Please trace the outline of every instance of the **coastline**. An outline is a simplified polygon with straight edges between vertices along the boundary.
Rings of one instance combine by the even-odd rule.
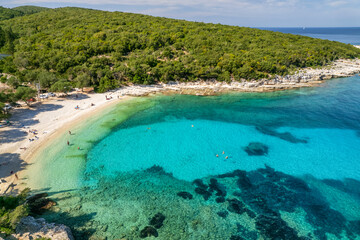
[[[1,167],[0,172],[0,176],[6,182],[0,183],[0,194],[14,194],[26,187],[24,184],[25,179],[23,173],[27,166],[33,164],[35,160],[34,157],[39,151],[45,148],[60,136],[67,132],[75,126],[95,115],[122,101],[129,99],[131,97],[120,97],[116,100],[114,96],[111,100],[106,100],[105,96],[111,96],[113,93],[99,94],[91,94],[73,93],[65,100],[58,98],[49,99],[36,104],[33,108],[26,108],[16,109],[10,119],[12,125],[1,129],[2,135],[0,153],[4,157],[0,162]],[[36,130],[37,139],[30,142],[29,139],[34,139],[35,135],[27,131]],[[73,108],[78,105],[81,107],[78,111]],[[85,99],[77,99],[76,95],[80,96]],[[23,118],[24,115],[31,117],[31,119]],[[90,106],[93,102],[96,106]],[[12,170],[15,174],[10,174]]]
[[[195,95],[213,95],[221,93],[234,92],[265,92],[278,91],[304,87],[309,87],[318,86],[326,80],[334,78],[347,77],[360,73],[360,59],[348,60],[340,59],[325,67],[315,69],[311,68],[302,69],[291,75],[281,76],[276,76],[269,79],[233,81],[229,83],[214,80],[191,82],[182,82],[162,83],[151,85],[132,85],[119,89],[117,92],[123,95],[136,96],[145,96],[152,93],[162,92],[171,93]]]
[[[226,83],[214,81],[203,81],[187,83],[174,83],[150,85],[133,85],[120,88],[120,89],[100,94],[86,94],[73,92],[66,100],[59,98],[50,99],[38,103],[36,109],[31,109],[23,108],[15,110],[13,115],[10,120],[15,125],[1,129],[1,143],[0,154],[6,157],[0,162],[1,166],[0,175],[6,182],[0,185],[0,193],[15,193],[22,188],[26,187],[23,183],[26,179],[23,173],[27,165],[34,163],[34,157],[40,150],[44,149],[56,139],[77,125],[93,116],[95,116],[114,105],[126,99],[130,99],[129,96],[145,96],[158,93],[173,94],[212,95],[229,92],[265,92],[283,90],[296,88],[317,86],[327,79],[351,76],[360,72],[360,59],[354,60],[339,60],[335,62],[330,66],[318,69],[304,69],[299,71],[293,75],[283,76],[277,76],[272,79],[264,79],[256,81],[246,81]],[[32,129],[36,129],[38,133],[38,139],[31,142],[27,139],[35,137],[30,133],[25,133]],[[73,109],[79,104],[80,110]],[[106,97],[112,97],[109,101]],[[93,102],[96,106],[90,106]],[[25,147],[26,150],[19,149]],[[10,174],[12,170],[15,174]]]

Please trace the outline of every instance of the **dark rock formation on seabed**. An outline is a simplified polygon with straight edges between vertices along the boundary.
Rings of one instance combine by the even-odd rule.
[[[355,187],[360,183],[355,180],[347,181],[342,184],[336,181],[324,180],[319,180],[309,177],[302,179],[280,172],[268,167],[249,172],[240,170],[196,180],[192,183],[176,179],[158,167],[150,170],[138,171],[130,173],[120,173],[115,177],[104,178],[101,174],[91,174],[87,177],[99,177],[97,187],[84,187],[79,191],[64,193],[58,196],[58,205],[53,207],[55,212],[46,216],[51,221],[58,221],[72,227],[75,239],[139,239],[143,237],[161,239],[231,240],[244,239],[317,239],[321,240],[330,239],[355,239],[360,237],[360,217],[359,190]],[[178,192],[187,192],[194,197],[191,201],[178,196]],[[156,230],[155,226],[162,226]],[[165,221],[162,216],[166,216]]]
[[[248,146],[244,147],[244,151],[250,156],[258,156],[267,155],[268,153],[268,146],[265,145],[265,144],[258,142],[250,142]]]
[[[257,126],[256,129],[258,131],[266,135],[273,136],[292,143],[307,143],[308,141],[304,139],[297,138],[289,132],[280,133],[273,129],[261,126]]]

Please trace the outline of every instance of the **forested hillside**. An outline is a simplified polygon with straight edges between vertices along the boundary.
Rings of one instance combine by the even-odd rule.
[[[12,9],[23,13],[24,15],[28,15],[36,13],[47,10],[49,10],[49,8],[36,6],[32,6],[28,5],[29,6],[21,6],[13,8]]]
[[[12,9],[6,8],[0,6],[0,21],[13,18],[16,17],[24,15],[20,12]]]
[[[5,8],[0,6],[0,21],[9,19],[20,16],[32,14],[42,11],[47,10],[48,8],[33,6],[23,6],[10,9],[9,8]]]
[[[354,58],[360,56],[360,49],[341,43],[255,29],[215,24],[208,24],[162,18],[130,13],[110,12],[76,8],[60,8],[45,11],[0,22],[1,27],[12,30],[16,37],[12,51],[13,55],[0,62],[0,71],[16,74],[19,82],[29,82],[40,81],[42,87],[48,88],[57,82],[68,83],[78,87],[93,86],[100,92],[128,83],[151,84],[159,81],[166,82],[175,80],[184,81],[193,81],[201,79],[215,79],[222,81],[265,78],[277,74],[286,74],[298,68],[321,66],[339,58]]]

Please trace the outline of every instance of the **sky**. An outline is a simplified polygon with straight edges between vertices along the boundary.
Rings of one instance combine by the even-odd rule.
[[[360,0],[0,0],[0,6],[9,7],[10,8],[23,5],[34,5],[54,8],[59,7],[72,6],[113,11],[140,13],[149,15],[203,22],[219,23],[239,26],[254,27],[360,27]]]

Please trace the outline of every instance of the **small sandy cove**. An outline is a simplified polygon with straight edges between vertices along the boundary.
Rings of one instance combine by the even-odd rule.
[[[32,155],[52,139],[71,130],[74,125],[78,124],[97,113],[112,105],[132,96],[143,96],[148,94],[161,92],[182,94],[203,95],[211,95],[219,93],[235,91],[242,92],[264,92],[319,85],[323,80],[335,77],[344,77],[353,75],[360,72],[360,59],[355,60],[338,60],[330,66],[319,69],[304,69],[293,75],[283,76],[276,76],[272,79],[265,79],[254,81],[246,81],[226,83],[214,81],[201,81],[193,83],[175,83],[151,85],[135,85],[123,87],[115,91],[99,94],[85,94],[81,92],[73,92],[66,97],[54,97],[34,103],[29,109],[25,104],[20,108],[13,109],[10,121],[11,125],[0,127],[0,194],[14,194],[25,186],[21,183],[25,181],[23,171],[33,160]]]
[[[0,194],[9,193],[16,193],[18,189],[24,188],[21,186],[22,178],[22,172],[31,161],[31,158],[37,150],[50,140],[58,135],[70,131],[73,125],[85,120],[90,116],[126,98],[113,92],[101,94],[86,94],[79,92],[74,92],[66,97],[55,97],[37,102],[28,107],[24,104],[19,108],[13,109],[9,126],[4,126],[0,128],[0,176],[1,180],[0,187]]]

